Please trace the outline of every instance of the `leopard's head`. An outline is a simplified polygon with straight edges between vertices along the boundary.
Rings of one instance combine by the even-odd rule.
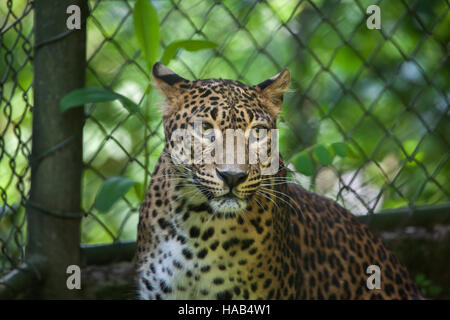
[[[192,197],[201,197],[203,201],[208,201],[214,212],[235,213],[245,209],[251,197],[257,194],[263,194],[269,178],[278,172],[280,160],[277,148],[276,121],[281,109],[284,93],[289,85],[290,73],[286,68],[276,75],[254,86],[246,85],[237,81],[218,79],[202,79],[191,81],[184,79],[159,62],[154,65],[152,72],[155,86],[161,91],[166,98],[162,111],[166,141],[164,153],[170,156],[171,162],[177,173],[173,175],[173,179],[179,179],[181,185],[200,191],[196,194],[191,192]]]

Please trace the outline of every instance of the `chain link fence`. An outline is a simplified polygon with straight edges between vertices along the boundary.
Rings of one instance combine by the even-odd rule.
[[[448,203],[450,194],[449,125],[449,1],[359,1],[253,0],[202,1],[196,0],[153,1],[160,19],[162,49],[174,40],[187,39],[211,40],[218,45],[215,49],[198,52],[180,51],[169,67],[187,79],[217,77],[234,79],[251,84],[259,83],[288,66],[293,80],[279,121],[281,154],[287,160],[297,152],[317,143],[325,145],[341,141],[347,144],[348,156],[334,159],[332,166],[317,167],[312,177],[298,176],[304,187],[329,196],[359,215],[406,207],[413,211],[418,206]],[[155,93],[147,98],[144,93],[150,79],[134,33],[132,13],[134,1],[102,0],[89,2],[90,15],[87,21],[87,71],[86,86],[108,88],[120,93],[142,106],[149,106],[149,123],[129,112],[117,102],[87,105],[84,128],[83,157],[84,161],[82,209],[87,213],[82,222],[82,243],[107,243],[135,239],[139,205],[153,168],[160,154],[164,137],[157,102],[162,99]],[[30,153],[32,96],[32,28],[31,1],[3,1],[0,7],[1,84],[0,155],[0,275],[14,266],[23,259],[25,238],[24,208],[29,190],[30,169],[27,160]],[[94,209],[95,197],[105,179],[114,176],[125,176],[140,182],[105,214]],[[381,8],[381,29],[368,29],[366,8],[374,3]]]
[[[25,1],[18,5],[16,1],[9,0],[0,2],[0,142],[0,276],[18,266],[23,261],[26,235],[25,205],[30,188],[30,168],[28,160],[31,152],[32,118],[31,112],[33,103],[32,80],[32,66],[33,28],[32,5]]]

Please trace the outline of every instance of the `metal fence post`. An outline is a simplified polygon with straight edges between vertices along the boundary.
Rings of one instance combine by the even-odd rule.
[[[42,285],[39,286],[37,294],[42,298],[73,298],[78,296],[77,290],[68,290],[66,284],[67,277],[66,270],[68,265],[80,265],[80,231],[81,211],[80,207],[81,191],[83,108],[76,108],[62,114],[59,106],[61,98],[69,92],[84,85],[85,78],[86,44],[86,26],[82,24],[81,30],[67,30],[66,19],[70,16],[66,12],[69,5],[77,5],[81,10],[82,21],[86,21],[87,7],[87,0],[39,0],[34,3],[35,33],[34,88],[33,131],[31,165],[31,186],[30,199],[27,206],[28,236],[26,256],[28,261],[37,255],[47,260]]]

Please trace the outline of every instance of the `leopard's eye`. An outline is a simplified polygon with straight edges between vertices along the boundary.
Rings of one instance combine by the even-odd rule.
[[[210,123],[203,121],[196,121],[191,125],[193,125],[195,132],[200,135],[204,135],[204,134],[209,132],[209,130],[213,129],[213,125]]]
[[[215,141],[215,137],[214,126],[210,123],[202,121],[199,132],[202,136],[204,138],[213,142]]]
[[[268,130],[268,128],[263,125],[258,125],[252,128],[251,129],[251,135],[255,138],[260,140],[266,137]]]
[[[207,122],[202,122],[202,131],[204,132],[210,129],[213,129],[213,125]]]

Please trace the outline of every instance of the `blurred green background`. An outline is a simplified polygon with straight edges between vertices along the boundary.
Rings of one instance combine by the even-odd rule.
[[[187,79],[215,77],[234,79],[250,84],[257,84],[288,66],[293,79],[279,121],[281,154],[288,159],[311,145],[346,142],[347,157],[336,157],[330,166],[322,166],[316,162],[313,176],[295,175],[304,187],[335,199],[356,214],[374,213],[384,209],[430,205],[449,201],[450,188],[449,63],[450,16],[448,3],[444,1],[355,1],[244,0],[202,1],[197,0],[152,1],[160,21],[160,56],[167,45],[176,40],[193,39],[214,41],[217,48],[193,52],[180,50],[168,66]],[[87,71],[86,86],[111,89],[131,99],[148,113],[148,124],[117,102],[85,105],[87,117],[84,128],[83,210],[88,214],[82,223],[82,243],[104,243],[136,239],[137,213],[149,177],[162,149],[163,132],[157,104],[162,98],[155,92],[144,96],[151,79],[134,30],[132,13],[135,1],[89,1],[91,15],[87,22]],[[29,187],[30,172],[28,162],[31,147],[32,69],[33,19],[25,0],[14,0],[10,9],[6,1],[0,2],[0,24],[2,28],[0,51],[1,104],[0,109],[0,272],[22,259],[26,232],[24,207]],[[94,209],[95,198],[105,179],[114,176],[123,176],[139,182],[105,214]],[[366,26],[366,8],[375,2],[381,9],[381,30],[369,30]],[[12,23],[25,12],[19,23]]]

